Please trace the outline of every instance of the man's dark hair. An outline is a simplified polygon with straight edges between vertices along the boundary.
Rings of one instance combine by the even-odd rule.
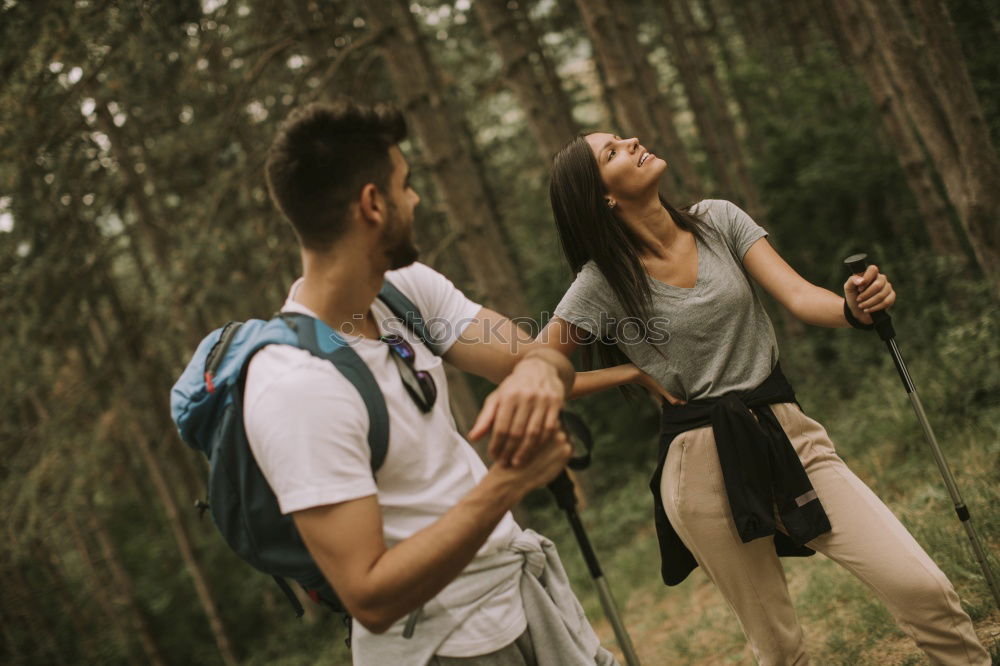
[[[281,126],[269,150],[266,168],[268,187],[272,200],[294,228],[301,244],[306,249],[322,251],[329,248],[346,230],[348,205],[355,199],[364,185],[372,183],[384,193],[387,189],[392,168],[389,150],[406,137],[406,125],[402,114],[392,106],[377,104],[369,107],[345,98],[329,103],[313,103],[293,111]]]

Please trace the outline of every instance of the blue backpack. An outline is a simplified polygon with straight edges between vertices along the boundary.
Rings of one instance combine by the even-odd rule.
[[[303,348],[319,358],[329,360],[358,390],[368,410],[372,474],[376,474],[385,458],[388,449],[389,419],[383,396],[369,368],[339,334],[318,319],[298,313],[280,313],[268,321],[230,322],[206,336],[171,391],[171,414],[184,442],[207,457],[210,467],[208,478],[208,503],[195,503],[202,512],[207,509],[229,546],[251,566],[274,577],[300,618],[304,611],[285,579],[297,581],[315,602],[325,604],[339,612],[347,612],[304,546],[291,517],[281,514],[276,497],[259,469],[248,444],[243,417],[244,384],[249,363],[258,350],[275,343]],[[440,350],[429,342],[419,309],[389,281],[384,282],[378,298],[437,355]]]

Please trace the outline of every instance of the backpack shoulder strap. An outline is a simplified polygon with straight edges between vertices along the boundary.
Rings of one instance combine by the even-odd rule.
[[[332,329],[323,322],[306,314],[286,312],[278,315],[298,336],[298,346],[317,357],[330,361],[358,390],[367,408],[369,419],[368,440],[371,451],[371,466],[373,474],[380,468],[387,454],[389,435],[389,418],[383,395],[371,371],[357,353]]]
[[[435,355],[439,356],[443,353],[437,344],[429,336],[421,313],[415,304],[401,291],[386,278],[378,295],[379,299],[398,317],[403,320],[405,326],[415,334]]]

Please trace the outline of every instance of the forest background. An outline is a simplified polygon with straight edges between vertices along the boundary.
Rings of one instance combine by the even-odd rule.
[[[550,156],[583,128],[607,128],[638,137],[670,163],[668,195],[678,204],[705,198],[731,198],[757,218],[785,258],[809,280],[840,292],[846,254],[867,250],[896,285],[898,340],[996,568],[1000,491],[1000,164],[1000,5],[990,0],[418,0],[135,0],[0,0],[0,372],[4,393],[0,423],[0,662],[16,664],[349,664],[342,625],[314,607],[297,621],[274,583],[238,561],[191,502],[204,495],[204,462],[179,441],[166,408],[169,388],[203,334],[229,320],[272,314],[300,269],[293,235],[268,201],[261,167],[276,126],[292,107],[341,94],[395,102],[407,113],[415,186],[423,197],[416,222],[424,258],[481,302],[509,315],[535,318],[552,309],[572,279],[558,246],[546,193]],[[882,496],[953,580],[984,641],[996,656],[1000,619],[885,350],[872,333],[804,328],[767,301],[779,331],[783,365],[805,409],[827,425],[845,460]],[[737,622],[700,570],[675,589],[660,583],[647,482],[655,457],[657,414],[652,402],[609,392],[578,405],[598,439],[594,469],[579,478],[587,499],[582,513],[644,663],[753,663]],[[823,557],[786,562],[790,586],[817,664],[923,664],[922,656],[866,587]],[[552,536],[606,645],[617,649],[567,526],[546,493],[538,492],[522,508],[525,522]],[[453,411],[467,425],[489,385],[453,372]]]

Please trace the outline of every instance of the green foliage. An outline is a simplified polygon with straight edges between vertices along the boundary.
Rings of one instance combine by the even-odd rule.
[[[806,278],[823,285],[842,283],[841,267],[837,259],[863,249],[870,251],[874,244],[890,241],[897,229],[918,230],[916,237],[909,232],[903,239],[923,241],[922,230],[895,155],[881,142],[863,138],[878,135],[879,122],[869,98],[857,89],[857,81],[849,71],[835,66],[833,54],[822,50],[814,55],[808,66],[791,70],[785,79],[780,99],[781,113],[768,113],[758,121],[765,148],[755,164],[754,174],[766,196],[767,213],[765,222],[775,235],[774,244]],[[758,77],[769,76],[765,70],[750,71],[751,86]],[[837,233],[816,233],[820,230],[837,230]]]

